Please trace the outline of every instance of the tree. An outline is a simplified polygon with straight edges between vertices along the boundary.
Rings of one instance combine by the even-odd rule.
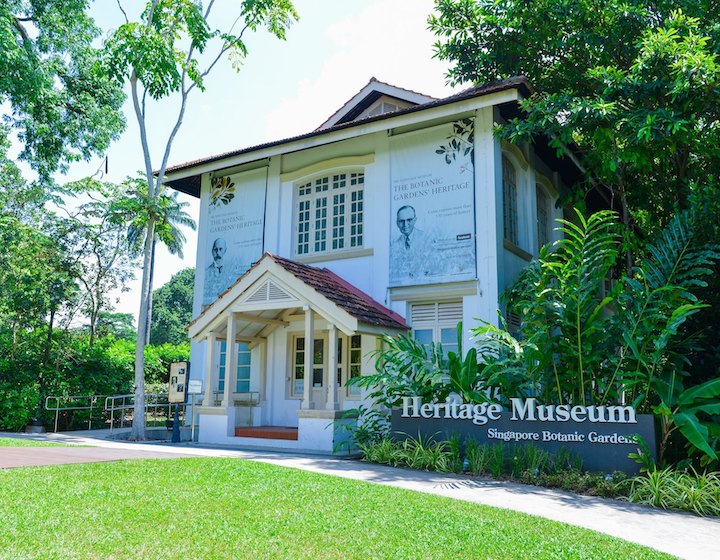
[[[113,336],[115,339],[131,341],[134,342],[136,334],[135,330],[133,313],[122,313],[101,311],[98,316],[96,332],[99,337]]]
[[[110,208],[111,220],[118,224],[127,223],[127,243],[131,253],[136,256],[141,255],[149,221],[152,217],[155,224],[155,235],[152,241],[149,277],[150,286],[153,286],[155,256],[157,242],[164,244],[170,253],[183,258],[183,249],[186,239],[180,227],[181,226],[196,230],[195,220],[184,210],[190,203],[178,201],[178,192],[159,195],[154,204],[147,194],[147,183],[142,177],[136,177],[125,182],[126,191],[123,195],[116,197]],[[148,303],[148,313],[144,327],[144,335],[145,344],[150,344],[150,327],[152,320],[152,291]]]
[[[173,275],[166,284],[154,291],[152,301],[152,319],[150,329],[150,344],[157,345],[168,343],[175,345],[188,342],[188,335],[185,329],[192,320],[192,314],[195,274],[195,268],[187,268]]]
[[[150,0],[137,21],[126,20],[111,36],[106,43],[105,66],[109,75],[119,84],[129,83],[135,116],[139,126],[149,207],[156,206],[164,192],[164,177],[174,140],[182,125],[188,99],[194,89],[205,89],[205,79],[220,60],[226,55],[237,63],[245,57],[248,51],[243,39],[245,33],[264,26],[276,37],[284,39],[288,27],[298,17],[290,0],[244,0],[239,3],[237,17],[227,30],[211,27],[208,21],[215,3],[211,0],[204,10],[200,4],[190,0]],[[149,214],[147,222],[143,247],[143,273],[136,354],[135,375],[136,384],[134,421],[131,437],[135,439],[145,439],[144,406],[144,336],[150,310],[152,254],[158,217]],[[148,137],[146,97],[157,101],[175,95],[179,95],[180,101],[176,120],[165,142],[159,166],[154,169]],[[205,66],[201,56],[212,43],[220,43],[217,53]],[[238,32],[235,28],[237,24],[243,26]]]
[[[664,226],[678,210],[691,208],[700,188],[718,192],[718,171],[720,164],[720,68],[717,57],[720,46],[720,15],[714,2],[643,2],[572,0],[529,2],[514,0],[436,0],[437,14],[429,17],[430,28],[439,36],[435,55],[454,64],[447,76],[452,83],[490,81],[522,73],[538,91],[521,104],[527,115],[504,126],[502,136],[512,141],[531,140],[534,135],[549,134],[553,145],[564,154],[572,142],[581,149],[573,155],[585,171],[586,186],[601,186],[618,200],[626,226],[633,222],[653,231]]]
[[[42,182],[51,182],[51,174],[58,169],[64,170],[69,163],[96,153],[102,153],[124,128],[124,120],[120,111],[124,96],[118,84],[100,70],[97,64],[100,51],[92,45],[100,32],[86,12],[90,0],[4,0],[0,5],[0,103],[7,103],[3,108],[4,128],[0,128],[0,139],[15,130],[23,147],[20,157],[28,162],[37,171]]]
[[[436,0],[436,13],[429,17],[429,25],[438,37],[436,56],[453,64],[447,78],[453,83],[489,81],[523,73],[537,90],[534,95],[520,103],[524,116],[502,126],[499,135],[511,142],[529,141],[544,134],[559,152],[573,159],[584,172],[584,181],[573,187],[579,197],[590,187],[607,194],[608,205],[619,210],[624,225],[650,237],[663,229],[680,210],[691,209],[699,239],[714,243],[720,242],[720,73],[720,12],[713,0],[644,2],[615,0],[600,3],[589,0],[542,0],[534,3],[517,0]],[[720,326],[720,274],[716,274],[698,295],[711,305],[690,318],[685,325],[690,331],[705,328],[710,336],[688,352],[697,366],[692,377],[700,381],[720,368],[720,355],[712,336]],[[624,268],[629,272],[634,266],[634,249],[626,246]]]

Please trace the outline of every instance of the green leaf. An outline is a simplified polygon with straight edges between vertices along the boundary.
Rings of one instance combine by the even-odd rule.
[[[680,412],[673,416],[674,421],[680,431],[690,443],[714,460],[718,457],[715,452],[710,446],[708,442],[708,430],[693,414]]]

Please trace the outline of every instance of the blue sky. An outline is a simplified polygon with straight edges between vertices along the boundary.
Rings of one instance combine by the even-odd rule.
[[[250,54],[238,73],[225,61],[217,66],[206,82],[207,92],[195,91],[190,98],[185,119],[170,156],[170,164],[179,163],[272,140],[284,138],[314,129],[365,85],[371,77],[402,87],[439,97],[450,95],[454,90],[445,85],[446,65],[432,58],[434,37],[426,28],[426,20],[433,7],[433,0],[295,0],[301,20],[290,29],[285,43],[262,31],[246,39]],[[104,179],[117,182],[143,168],[139,139],[130,102],[125,107],[128,127],[122,138],[110,147],[108,152],[109,170]],[[175,122],[178,99],[166,99],[149,107],[149,129],[155,158],[164,147],[170,124]],[[156,266],[155,287],[162,285],[177,271],[195,264],[197,234],[187,231],[188,240],[183,261],[160,249]],[[115,1],[103,0],[93,4],[92,14],[103,29],[110,30],[122,23],[122,16]],[[139,279],[126,294],[118,294],[117,311],[137,314],[139,303]],[[91,175],[101,164],[101,157],[90,162],[74,166],[65,180]],[[233,1],[218,1],[217,21],[231,21]],[[126,0],[123,5],[130,16],[145,2]],[[188,196],[190,213],[197,219],[198,203]],[[153,159],[154,168],[160,167],[158,159]]]

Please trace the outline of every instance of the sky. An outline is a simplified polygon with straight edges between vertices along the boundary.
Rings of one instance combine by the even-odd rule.
[[[300,19],[288,32],[286,41],[281,41],[262,30],[246,38],[249,56],[237,73],[226,60],[218,64],[207,79],[205,92],[195,90],[189,98],[186,115],[170,156],[170,165],[289,137],[313,130],[360,90],[372,78],[436,97],[444,97],[458,90],[445,84],[446,64],[433,59],[434,35],[428,30],[426,21],[433,8],[434,0],[294,0]],[[73,166],[67,176],[58,180],[74,180],[103,170],[102,180],[118,182],[143,168],[142,151],[130,101],[123,108],[129,124],[122,137],[109,148],[107,175],[100,158]],[[148,119],[154,168],[158,168],[169,130],[177,115],[178,99],[169,98],[148,107]],[[195,265],[198,233],[186,229],[187,242],[183,259],[170,255],[163,247],[157,251],[154,288],[161,286],[176,272]],[[124,21],[115,1],[97,0],[90,11],[100,27],[109,32]],[[115,311],[138,315],[141,270],[128,292],[114,295]],[[216,1],[219,10],[211,22],[232,21],[233,0]],[[182,199],[190,203],[187,210],[197,222],[200,201],[183,194]],[[131,18],[144,2],[126,0],[123,5]]]

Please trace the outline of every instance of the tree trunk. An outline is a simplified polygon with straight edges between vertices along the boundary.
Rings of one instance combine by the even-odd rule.
[[[144,249],[144,255],[141,298],[138,322],[135,368],[135,395],[132,430],[129,438],[136,441],[141,441],[146,438],[145,427],[145,395],[144,364],[145,330],[147,325],[149,296],[152,290],[151,281],[151,270],[152,248],[154,237],[155,218],[150,216],[147,227]]]
[[[146,322],[145,333],[145,345],[150,345],[150,332],[152,317],[152,287],[154,284],[154,270],[155,258],[156,240],[154,236],[153,236],[150,267],[150,291],[148,296],[149,300],[147,306],[148,313]]]

